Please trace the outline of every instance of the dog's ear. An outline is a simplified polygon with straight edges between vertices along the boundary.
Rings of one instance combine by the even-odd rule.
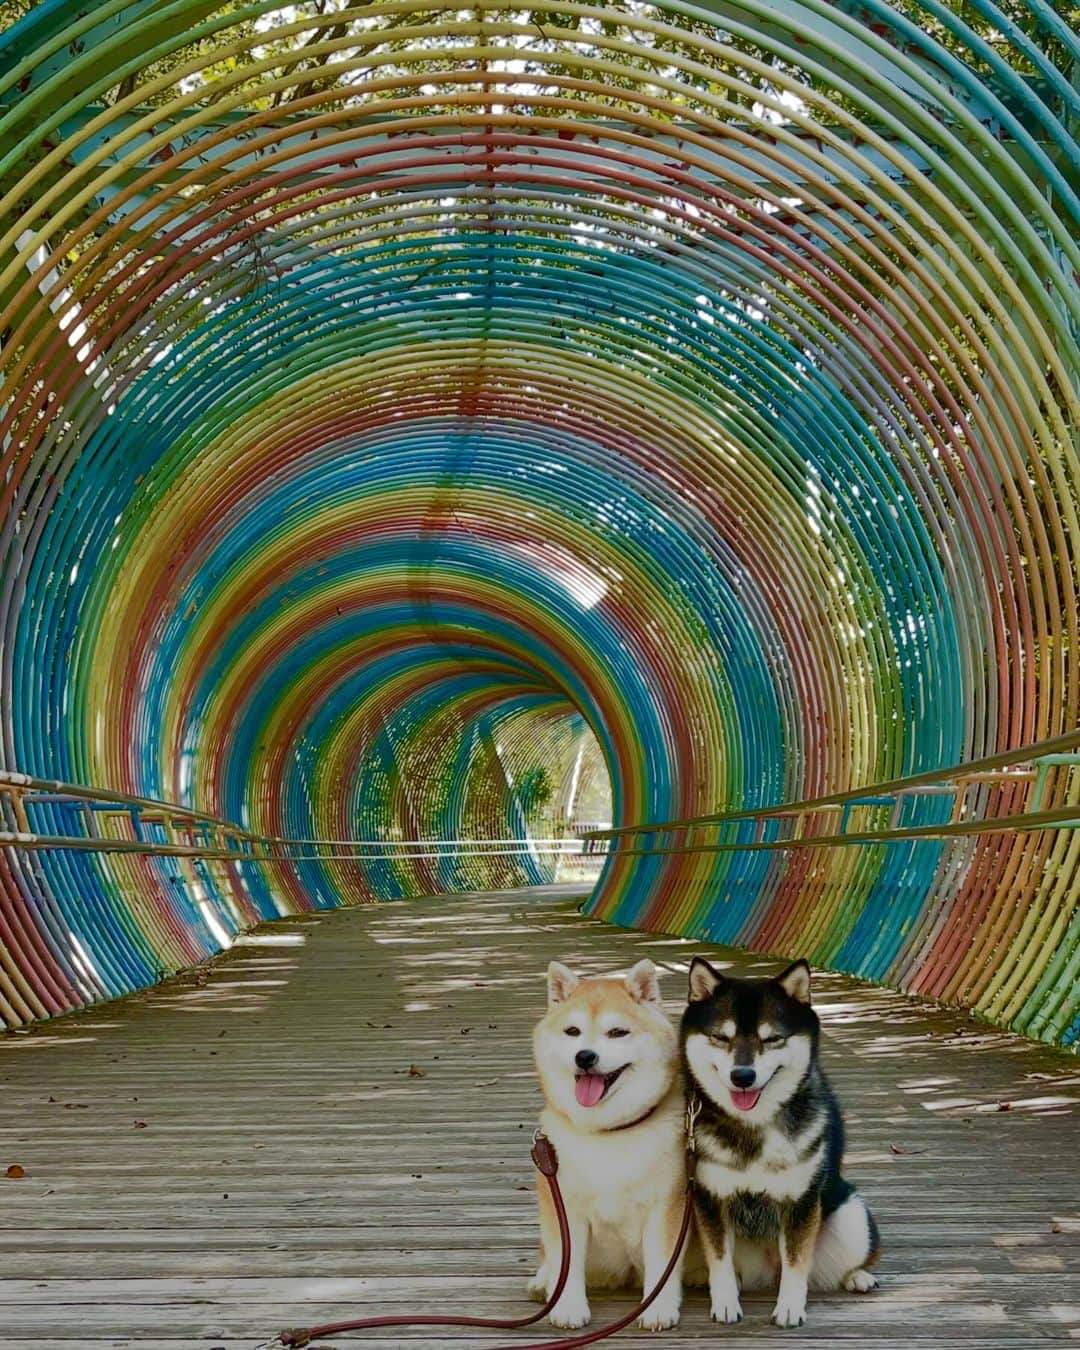
[[[657,971],[653,962],[646,958],[636,963],[624,979],[625,986],[634,1002],[661,1005],[661,997]]]
[[[805,959],[800,959],[792,964],[776,978],[776,982],[788,996],[801,1003],[809,1005],[811,1001],[811,971],[809,965]]]
[[[704,1001],[720,986],[724,978],[708,961],[700,957],[695,957],[690,965],[688,998],[690,1002]]]
[[[549,1008],[564,1001],[570,997],[579,984],[579,977],[567,967],[560,962],[552,961],[549,965],[547,973],[548,997]]]

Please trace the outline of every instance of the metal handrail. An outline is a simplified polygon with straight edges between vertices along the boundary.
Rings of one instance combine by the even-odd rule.
[[[932,770],[811,799],[686,818],[617,827],[608,830],[584,832],[586,840],[610,840],[630,836],[720,825],[731,822],[797,815],[857,802],[866,797],[889,797],[939,785],[954,786],[959,789],[975,777],[1024,765],[1035,768],[1040,761],[1055,760],[1071,751],[1080,752],[1080,733],[1080,729],[1066,734],[945,769]],[[1020,823],[1025,817],[1000,817],[996,829],[1012,828],[1006,821]],[[1080,811],[1080,807],[1061,807],[1066,819]],[[855,835],[835,836],[832,841],[855,841]],[[889,832],[896,837],[910,837],[910,830]],[[1034,820],[1055,813],[1031,813]],[[942,831],[944,826],[910,827]],[[885,838],[884,832],[876,832],[875,838]]]
[[[255,834],[222,817],[171,802],[0,769],[0,796],[12,796],[24,800],[58,799],[80,805],[99,804],[125,814],[171,818],[213,828],[216,833],[247,841],[264,851],[193,843],[185,844],[90,835],[41,834],[31,829],[0,831],[0,847],[111,853],[250,862],[424,859],[534,855],[555,856],[587,856],[583,836],[571,835],[555,838],[415,839],[345,839],[293,838]],[[348,852],[303,854],[294,850],[303,849],[344,849]]]
[[[1080,804],[1014,816],[994,817],[882,830],[853,831],[824,836],[809,836],[780,839],[691,844],[641,848],[618,848],[618,856],[658,856],[672,854],[775,851],[789,849],[820,848],[854,844],[872,844],[948,838],[1006,832],[1025,833],[1054,828],[1080,828]]]
[[[639,848],[621,847],[621,841],[632,836],[691,831],[749,820],[792,819],[817,811],[855,805],[894,805],[893,820],[901,797],[919,791],[961,791],[972,782],[1034,781],[1040,806],[1047,768],[1080,762],[1080,730],[957,766],[797,802],[677,820],[618,827],[552,839],[344,839],[288,838],[255,834],[222,817],[157,799],[0,770],[0,794],[45,794],[78,803],[99,803],[129,811],[196,822],[263,848],[261,850],[97,836],[43,835],[30,830],[0,831],[0,847],[95,852],[254,862],[436,860],[446,858],[536,855],[598,857],[609,853],[612,840],[620,856],[767,851],[909,841],[1011,831],[1080,828],[1080,804],[965,820],[953,818],[948,822],[836,833],[764,840],[683,843]],[[298,853],[296,849],[333,849],[346,851]]]

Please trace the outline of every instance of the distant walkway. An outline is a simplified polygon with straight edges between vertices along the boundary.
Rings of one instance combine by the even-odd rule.
[[[553,956],[596,973],[626,966],[648,953],[666,970],[661,983],[673,1014],[680,1007],[689,957],[717,949],[610,928],[578,916],[565,889],[390,904],[264,927],[206,971],[135,998],[0,1041],[0,1326],[19,1350],[249,1350],[285,1325],[414,1308],[523,1312],[523,1286],[536,1250],[529,1140],[538,1107],[528,1032],[545,1005],[544,968]],[[612,1346],[755,1346],[759,1350],[797,1350],[804,1345],[985,1350],[1080,1338],[1080,1062],[838,976],[820,975],[816,986],[828,1033],[824,1054],[849,1119],[849,1171],[870,1198],[883,1230],[882,1291],[868,1298],[812,1296],[805,1330],[784,1333],[769,1326],[769,1299],[747,1299],[747,1321],[735,1330],[711,1325],[703,1295],[691,1295],[678,1333],[622,1335]],[[482,1346],[516,1338],[419,1334],[336,1338],[335,1346]],[[593,1312],[607,1319],[625,1300],[596,1298]],[[12,1163],[26,1169],[22,1180],[2,1177]]]

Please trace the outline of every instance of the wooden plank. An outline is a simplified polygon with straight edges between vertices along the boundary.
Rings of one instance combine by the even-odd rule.
[[[564,895],[545,891],[401,903],[267,926],[207,969],[126,1001],[7,1037],[0,1046],[0,1169],[17,1162],[28,1175],[0,1182],[0,1302],[6,1334],[34,1350],[175,1350],[195,1346],[248,1350],[284,1325],[431,1306],[510,1316],[526,1311],[520,1291],[536,1245],[528,1140],[538,1107],[528,1034],[544,1003],[543,969],[553,957],[595,973],[626,968],[646,953],[659,962],[672,1013],[678,1013],[688,962],[696,952],[763,972],[770,963],[680,940],[613,929],[583,919]],[[825,1057],[849,1119],[849,1171],[868,1195],[884,1231],[883,1290],[869,1298],[811,1296],[809,1326],[793,1334],[769,1326],[769,1300],[751,1299],[737,1337],[765,1350],[831,1343],[858,1350],[905,1344],[995,1350],[1080,1337],[1080,1195],[1074,1167],[1080,1074],[1076,1060],[903,996],[822,973],[814,990],[826,1027]],[[372,1350],[407,1344],[442,1350],[499,1345],[523,1335],[423,1331],[363,1337]],[[702,1294],[690,1293],[682,1326],[658,1342],[675,1350],[729,1337],[710,1324]],[[626,1300],[595,1299],[597,1317],[614,1317]],[[627,1332],[617,1345],[658,1345],[656,1337]]]
[[[84,1331],[65,1337],[40,1338],[33,1330],[20,1332],[20,1344],[39,1350],[156,1350],[249,1350],[256,1344],[249,1335],[198,1333],[180,1327],[174,1332],[164,1330],[134,1339],[121,1335],[106,1339],[88,1339]],[[403,1344],[426,1350],[482,1350],[507,1344],[508,1334],[526,1346],[528,1332],[504,1333],[501,1341],[479,1333],[444,1336],[403,1330],[390,1333],[371,1333],[313,1343],[308,1350],[398,1350]],[[840,1345],[845,1350],[879,1350],[882,1340],[855,1332],[848,1334],[832,1331],[816,1336],[811,1328],[800,1331],[797,1337],[767,1326],[755,1327],[744,1321],[735,1333],[738,1345],[750,1342],[756,1350],[791,1350],[791,1346]],[[948,1350],[1018,1350],[1033,1343],[1021,1333],[977,1330],[955,1334],[940,1331],[936,1337],[925,1329],[915,1328],[912,1332],[897,1326],[897,1345],[916,1344]],[[627,1330],[612,1342],[613,1349],[685,1350],[689,1345],[715,1348],[725,1342],[714,1323],[680,1327],[678,1333],[664,1333],[663,1338]]]

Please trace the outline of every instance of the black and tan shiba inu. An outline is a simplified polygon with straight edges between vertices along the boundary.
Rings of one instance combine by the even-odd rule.
[[[613,1288],[636,1284],[651,1291],[667,1265],[679,1232],[685,1197],[684,1108],[676,1033],[663,1010],[656,969],[650,960],[642,960],[623,978],[581,978],[557,961],[548,970],[548,1011],[534,1031],[535,1060],[546,1100],[540,1125],[556,1148],[571,1237],[571,1263],[567,1284],[549,1319],[556,1326],[577,1329],[591,1320],[586,1287]],[[554,1207],[545,1187],[540,1188],[541,1261],[528,1292],[541,1301],[551,1294],[560,1265],[561,1244]],[[660,1330],[678,1324],[682,1297],[681,1260],[651,1307],[638,1320],[643,1329]]]
[[[689,1002],[682,1019],[681,1044],[687,1087],[701,1104],[695,1132],[698,1152],[696,1218],[707,1264],[713,1319],[725,1323],[741,1320],[740,1290],[780,1285],[772,1320],[781,1328],[804,1324],[808,1289],[869,1291],[878,1284],[867,1268],[879,1253],[877,1228],[863,1199],[840,1174],[844,1137],[840,1109],[818,1063],[819,1021],[810,1004],[810,969],[805,961],[796,962],[775,979],[738,979],[725,976],[700,957],[690,967]]]

